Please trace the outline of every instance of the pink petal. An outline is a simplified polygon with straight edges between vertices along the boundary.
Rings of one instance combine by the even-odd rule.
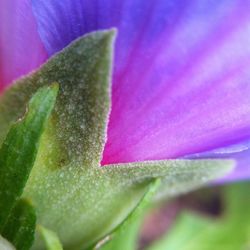
[[[170,16],[170,20],[165,25],[165,30],[150,40],[149,28],[154,15],[150,14],[144,21],[144,29],[138,30],[138,37],[126,46],[131,46],[130,55],[123,63],[123,67],[115,72],[115,83],[113,89],[113,107],[110,119],[107,142],[104,153],[103,164],[144,160],[175,158],[185,155],[209,150],[219,147],[228,146],[250,137],[250,29],[250,21],[249,2],[244,4],[240,1],[225,1],[217,2],[217,5],[205,8],[195,0],[175,16]]]
[[[0,3],[0,90],[1,90],[17,78],[28,73],[37,67],[46,60],[47,54],[38,34],[35,20],[28,0],[1,0]]]
[[[156,1],[134,0],[126,0],[122,1],[110,0],[103,1],[99,0],[56,0],[52,1],[32,0],[33,9],[38,25],[41,38],[47,50],[50,55],[61,49],[74,39],[88,32],[103,28],[118,27],[118,37],[116,47],[113,83],[112,109],[108,131],[108,139],[104,152],[102,164],[155,159],[177,158],[196,153],[200,153],[223,147],[230,147],[235,144],[243,142],[250,138],[250,11],[250,2],[243,0],[207,0],[203,1],[195,0],[188,1],[182,0],[171,1],[161,0]]]

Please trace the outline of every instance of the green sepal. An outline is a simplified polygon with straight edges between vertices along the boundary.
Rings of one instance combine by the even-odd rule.
[[[31,98],[25,116],[12,126],[5,139],[0,150],[0,233],[4,227],[13,207],[22,193],[35,161],[39,145],[39,142],[43,131],[55,103],[58,89],[58,85],[53,85],[50,87],[46,87],[41,89]]]
[[[32,205],[26,200],[21,199],[17,202],[15,207],[13,209],[2,232],[3,237],[5,238],[15,246],[17,250],[29,250],[33,244],[35,232],[36,222],[36,218],[35,211]]]
[[[37,89],[45,84],[57,81],[60,86],[60,90],[55,108],[42,137],[36,161],[24,193],[35,205],[38,219],[38,223],[55,232],[56,232],[65,249],[86,249],[113,230],[132,212],[144,195],[153,179],[160,177],[165,184],[162,188],[158,198],[164,195],[171,196],[203,185],[227,172],[232,166],[233,162],[216,160],[208,161],[161,161],[114,165],[101,167],[100,163],[106,138],[106,131],[110,106],[112,56],[114,37],[114,31],[99,31],[87,35],[75,41],[69,46],[53,57],[36,72],[20,80],[0,97],[0,141],[5,135],[8,128],[25,109],[25,104]],[[44,244],[38,236],[33,249],[43,249]]]
[[[160,179],[157,179],[152,181],[153,182],[148,185],[148,189],[135,209],[131,213],[123,222],[123,223],[116,228],[114,232],[108,235],[101,241],[97,245],[94,249],[107,250],[112,250],[116,249],[123,250],[134,250],[136,249],[139,231],[140,226],[145,213],[151,202],[154,195],[159,188],[161,182]],[[105,239],[107,240],[105,243]]]
[[[62,244],[61,243],[58,237],[55,232],[52,231],[40,225],[38,226],[38,230],[42,237],[45,242],[47,250],[63,250]]]
[[[235,163],[233,160],[207,159],[203,159],[201,160],[168,160],[152,161],[138,162],[123,164],[116,164],[103,166],[102,170],[105,175],[117,180],[115,185],[121,185],[129,187],[132,184],[139,183],[154,178],[161,178],[162,184],[154,199],[159,200],[163,198],[171,197],[191,191],[223,176],[232,171],[234,167]]]
[[[53,57],[36,72],[19,80],[0,96],[0,141],[4,138],[9,127],[24,111],[27,102],[37,89],[46,84],[53,82],[59,82],[60,90],[55,107],[41,141],[37,158],[29,180],[25,188],[24,196],[32,200],[36,208],[38,219],[38,223],[57,233],[65,248],[71,249],[81,243],[91,244],[105,233],[113,228],[121,220],[116,218],[119,214],[122,218],[130,211],[141,197],[144,191],[141,186],[134,188],[128,192],[135,192],[135,202],[132,197],[123,200],[129,204],[121,205],[122,197],[109,204],[107,199],[103,204],[109,212],[107,218],[100,219],[101,215],[100,211],[95,209],[100,196],[104,197],[111,187],[109,180],[102,189],[102,182],[98,183],[98,179],[102,178],[97,172],[99,168],[106,136],[107,123],[110,107],[110,88],[113,45],[115,34],[114,30],[91,33],[75,41],[68,47]],[[43,248],[43,242],[37,237],[35,248]],[[91,230],[83,230],[86,224]],[[118,207],[109,208],[118,203]]]

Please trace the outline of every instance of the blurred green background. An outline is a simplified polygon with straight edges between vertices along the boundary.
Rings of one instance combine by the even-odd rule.
[[[238,182],[240,183],[229,184],[222,186],[214,186],[206,188],[178,197],[167,202],[163,202],[152,208],[145,218],[140,230],[140,239],[137,243],[139,249],[156,250],[250,250],[250,182]]]

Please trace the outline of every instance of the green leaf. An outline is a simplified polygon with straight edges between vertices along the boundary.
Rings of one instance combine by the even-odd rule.
[[[224,203],[226,209],[223,218],[216,220],[209,219],[193,214],[182,214],[179,218],[176,224],[170,233],[162,238],[162,239],[149,248],[149,250],[163,250],[167,249],[176,250],[222,250],[239,250],[248,249],[250,246],[250,198],[249,193],[250,183],[240,183],[227,186],[224,190],[224,195],[226,199]]]
[[[114,229],[132,212],[144,195],[153,179],[162,178],[166,186],[159,195],[174,195],[197,187],[227,172],[232,166],[232,161],[166,161],[137,163],[130,165],[122,165],[99,167],[106,138],[106,131],[110,106],[112,56],[114,36],[114,31],[99,31],[87,35],[75,41],[68,47],[53,57],[36,72],[20,80],[0,97],[0,142],[5,136],[10,125],[24,112],[27,101],[39,87],[52,82],[59,82],[60,90],[56,104],[44,133],[40,144],[37,158],[24,192],[25,197],[29,198],[36,207],[38,223],[56,232],[65,249],[84,249],[94,244]],[[37,236],[34,249],[43,249],[44,243]]]
[[[28,108],[25,117],[12,126],[5,139],[0,150],[0,232],[1,232],[7,220],[12,208],[14,207],[17,200],[21,195],[35,161],[38,149],[40,138],[46,123],[54,105],[56,98],[58,88],[57,84],[52,86],[53,87],[40,89],[29,102]]]
[[[101,241],[99,243],[95,248],[102,250],[112,250],[116,249],[123,250],[132,250],[136,249],[138,237],[139,230],[143,216],[153,197],[160,185],[160,181],[161,180],[157,179],[151,182],[147,191],[140,202],[134,210],[126,219],[113,233],[109,235]],[[102,242],[106,240],[105,239],[109,240],[101,246]]]
[[[63,250],[63,248],[59,239],[55,232],[52,231],[44,227],[40,226],[39,225],[38,229],[40,233],[46,244],[47,250]]]
[[[39,224],[43,225],[57,233],[65,248],[72,249],[82,243],[86,245],[91,244],[117,225],[134,207],[145,191],[141,184],[132,188],[127,192],[132,196],[124,199],[125,191],[120,196],[119,191],[115,197],[107,193],[114,188],[109,181],[103,180],[98,171],[106,136],[107,121],[110,107],[110,87],[114,31],[103,31],[89,34],[77,40],[64,50],[53,57],[35,73],[20,80],[3,94],[0,100],[0,139],[4,136],[10,125],[24,112],[27,101],[39,87],[55,81],[59,83],[60,89],[56,105],[42,138],[36,162],[26,187],[24,196],[30,198],[35,205]],[[35,245],[38,249],[43,247],[43,242],[38,240]],[[101,213],[105,210],[106,219]]]
[[[22,200],[22,199],[18,201],[16,205],[12,211],[6,224],[3,230],[2,235],[7,239],[15,246],[17,250],[29,250],[33,244],[35,231],[36,221],[36,217],[34,209],[27,200]]]
[[[0,249],[3,250],[15,250],[15,249],[12,244],[5,239],[0,235]]]

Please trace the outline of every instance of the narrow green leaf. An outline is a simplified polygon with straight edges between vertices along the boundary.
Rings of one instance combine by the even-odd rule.
[[[12,244],[5,239],[0,235],[0,249],[3,250],[15,250],[15,249]]]
[[[63,250],[63,248],[59,239],[55,232],[52,231],[46,228],[39,225],[38,228],[38,230],[42,236],[46,244],[47,250]]]
[[[40,138],[55,102],[58,89],[58,85],[53,85],[52,87],[40,89],[32,98],[29,103],[27,112],[23,119],[20,120],[12,126],[5,140],[4,141],[0,150],[0,232],[1,232],[7,220],[12,208],[14,207],[17,200],[21,195],[28,178],[36,157]]]
[[[33,244],[35,231],[36,221],[36,217],[34,208],[32,207],[28,201],[22,199],[18,201],[16,205],[12,211],[6,224],[3,230],[2,235],[7,239],[15,246],[17,250],[29,250]]]
[[[153,197],[160,185],[160,180],[156,179],[149,184],[149,187],[142,199],[134,210],[114,232],[105,238],[109,240],[101,246],[102,241],[98,243],[100,246],[97,245],[96,248],[102,250],[112,250],[116,249],[123,250],[135,250],[137,245],[138,233],[142,219],[147,208],[152,200]]]

